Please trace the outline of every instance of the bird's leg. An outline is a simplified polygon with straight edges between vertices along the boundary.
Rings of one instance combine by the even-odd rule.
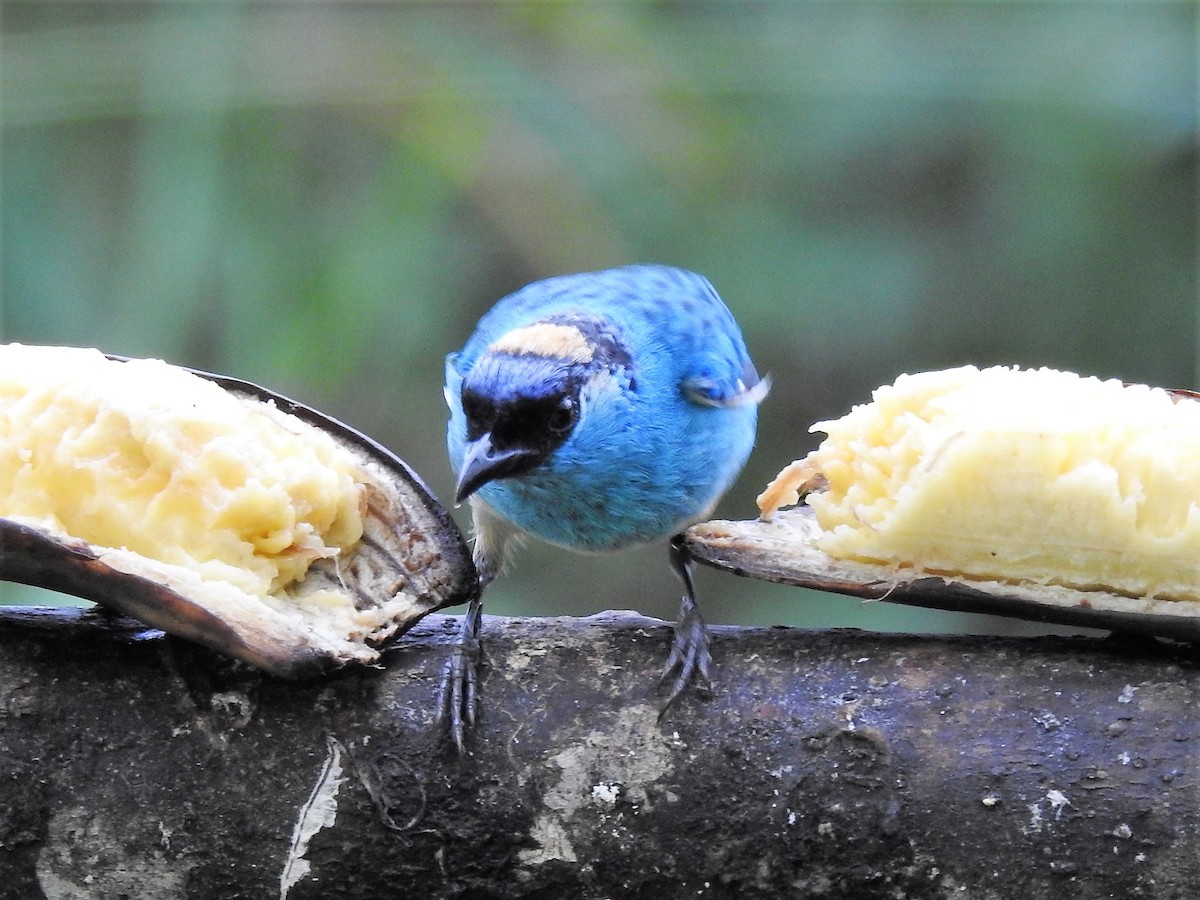
[[[438,727],[446,729],[460,756],[465,752],[465,736],[475,722],[478,699],[479,668],[482,648],[480,637],[482,608],[482,599],[477,595],[470,603],[464,616],[450,656],[443,669],[436,708]]]
[[[479,596],[472,600],[463,619],[450,656],[443,669],[437,704],[437,725],[447,732],[460,755],[464,753],[466,736],[475,723],[479,699],[479,671],[482,658],[482,642],[481,638],[482,594],[500,572],[509,549],[519,538],[515,531],[495,515],[485,503],[473,496],[471,500],[475,538],[473,557],[479,580]]]
[[[699,689],[707,692],[710,688],[709,668],[711,660],[708,631],[695,600],[695,594],[691,573],[692,561],[683,544],[682,534],[671,539],[669,557],[671,566],[682,582],[684,589],[678,619],[675,627],[673,644],[661,677],[661,684],[671,683],[669,695],[660,713],[660,719],[690,684],[694,679]]]

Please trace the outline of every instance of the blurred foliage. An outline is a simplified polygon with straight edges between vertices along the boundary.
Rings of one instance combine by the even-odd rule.
[[[885,2],[493,3],[5,3],[1,6],[3,339],[98,346],[110,352],[160,357],[261,382],[338,416],[395,448],[444,497],[452,481],[443,446],[442,360],[494,300],[536,277],[638,261],[675,263],[708,274],[741,321],[760,370],[773,373],[776,389],[763,410],[758,451],[720,514],[750,517],[753,496],[778,468],[814,444],[808,423],[842,412],[898,373],[966,362],[1044,364],[1149,383],[1197,387],[1196,5],[1190,2],[1098,3]],[[575,615],[615,606],[673,618],[677,593],[661,547],[594,559],[531,546],[489,596],[488,611]],[[765,585],[701,572],[701,603],[711,622],[833,624],[924,630],[1010,627]]]

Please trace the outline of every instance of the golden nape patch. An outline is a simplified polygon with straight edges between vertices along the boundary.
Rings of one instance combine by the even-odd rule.
[[[488,351],[519,355],[528,355],[561,359],[574,363],[590,363],[595,351],[592,345],[578,329],[572,326],[550,323],[537,323],[533,325],[511,330],[490,345]]]

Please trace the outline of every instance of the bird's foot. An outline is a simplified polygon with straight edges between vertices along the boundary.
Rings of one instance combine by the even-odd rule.
[[[711,684],[709,674],[711,660],[708,631],[695,600],[695,594],[691,571],[692,562],[679,535],[671,540],[669,558],[671,566],[683,583],[684,590],[674,634],[674,641],[660,680],[660,686],[670,684],[669,695],[659,714],[660,720],[691,683],[695,682],[699,691],[706,695],[711,694]]]
[[[480,634],[482,605],[480,599],[472,600],[464,617],[450,656],[443,669],[437,702],[436,727],[447,734],[460,755],[464,755],[466,736],[475,724],[478,701],[479,671],[482,653]]]
[[[697,690],[706,695],[711,694],[710,668],[711,660],[708,631],[693,597],[685,593],[681,603],[679,616],[675,629],[673,645],[663,670],[660,685],[670,685],[667,699],[659,713],[660,720],[683,693],[691,683],[695,682]]]

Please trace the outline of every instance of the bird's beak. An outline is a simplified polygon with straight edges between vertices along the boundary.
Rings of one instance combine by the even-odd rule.
[[[460,503],[488,482],[524,471],[536,464],[539,457],[535,451],[519,447],[501,450],[494,447],[491,433],[486,433],[467,445],[455,492],[455,503]]]

